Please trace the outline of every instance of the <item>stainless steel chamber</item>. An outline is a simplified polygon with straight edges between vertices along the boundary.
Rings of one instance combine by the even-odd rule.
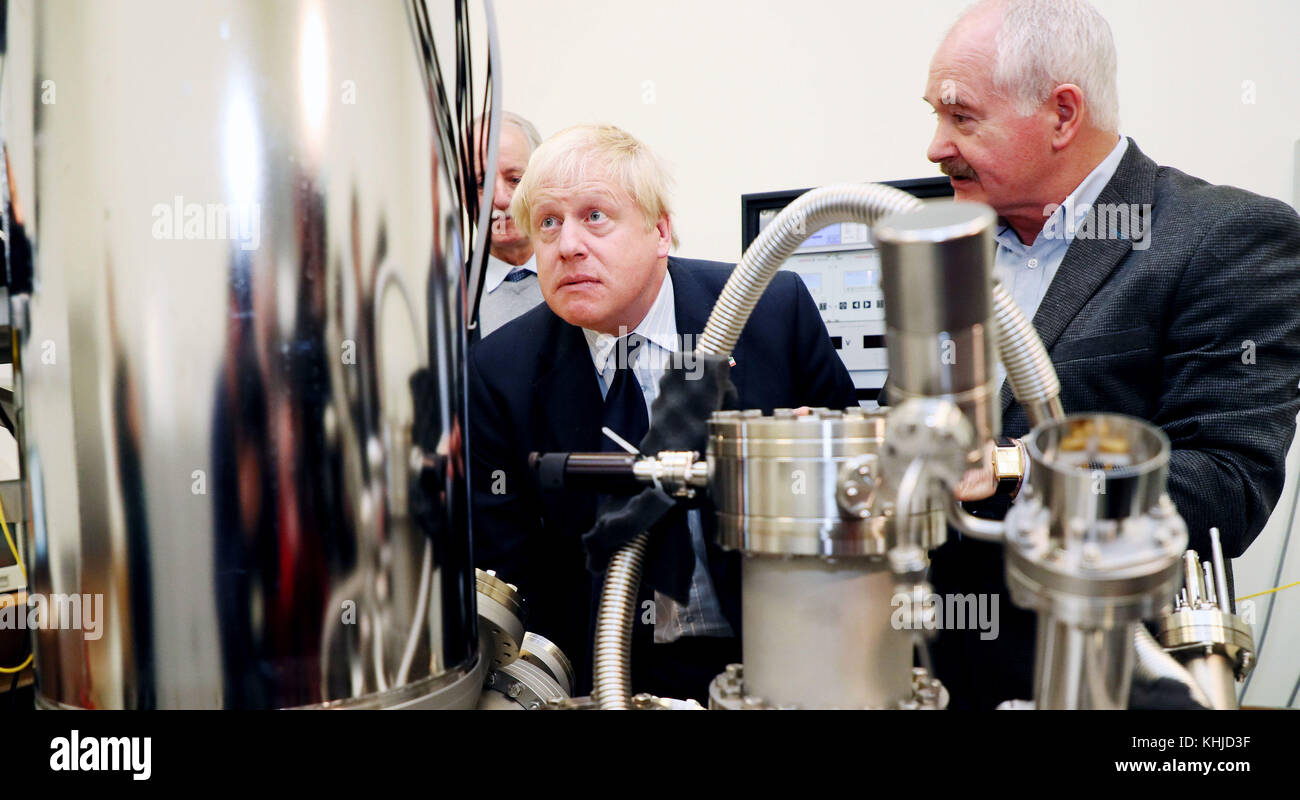
[[[461,225],[436,136],[404,2],[297,0],[176,3],[169,0],[43,0],[10,3],[5,134],[33,255],[32,274],[12,289],[24,471],[30,478],[32,592],[103,597],[103,631],[44,628],[34,637],[41,706],[102,708],[475,705],[481,683],[466,503],[461,372],[464,345]]]
[[[730,681],[738,684],[737,692],[766,707],[837,708],[895,707],[913,698],[912,635],[893,626],[895,580],[885,556],[896,543],[898,521],[893,508],[893,495],[881,485],[878,455],[886,440],[885,411],[815,409],[805,416],[780,408],[770,417],[756,410],[715,412],[709,426],[710,494],[717,509],[720,541],[726,547],[743,551],[743,688],[739,668],[719,678],[721,689]],[[914,530],[919,530],[925,548],[943,543],[943,512],[936,506],[914,516]]]
[[[1157,427],[1135,418],[1111,414],[1079,414],[1039,425],[1025,440],[1031,463],[1026,486],[1006,517],[1006,578],[1014,602],[1039,614],[1033,698],[1038,708],[1126,709],[1135,657],[1134,626],[1166,610],[1179,577],[1180,557],[1187,544],[1187,528],[1165,492],[1169,458],[1169,440]]]

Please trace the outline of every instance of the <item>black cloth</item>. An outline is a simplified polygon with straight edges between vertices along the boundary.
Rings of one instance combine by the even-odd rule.
[[[603,402],[587,342],[580,329],[561,320],[542,304],[482,339],[471,355],[469,369],[470,466],[475,563],[518,585],[528,604],[527,628],[551,639],[567,653],[577,672],[579,694],[590,688],[592,613],[601,582],[588,573],[582,537],[596,522],[596,496],[540,491],[526,461],[530,452],[588,452],[601,450]],[[730,407],[764,409],[801,406],[846,407],[857,404],[853,382],[833,346],[810,294],[795,274],[781,271],[760,299],[732,354],[737,365],[728,372],[737,392]],[[668,268],[674,287],[676,325],[685,351],[691,352],[731,271],[731,265],[669,257]],[[702,513],[709,573],[730,628],[741,634],[739,553],[723,551],[714,540],[714,515],[707,509]],[[634,632],[633,664],[639,663],[652,631],[649,614],[638,614]],[[686,514],[678,505],[666,517]]]
[[[603,573],[610,558],[630,540],[644,531],[650,532],[643,569],[642,584],[669,595],[682,605],[688,602],[691,579],[696,558],[690,532],[684,520],[665,521],[665,517],[679,502],[657,487],[649,487],[633,497],[611,498],[601,506],[595,527],[582,538],[588,557],[588,568],[598,574]],[[713,412],[735,401],[735,386],[730,382],[728,356],[700,355],[699,369],[671,368],[665,373],[652,408],[653,417],[649,431],[639,445],[641,453],[650,454],[667,450],[705,452],[707,443],[707,422]]]
[[[1210,526],[1220,528],[1225,558],[1239,557],[1263,528],[1283,488],[1286,456],[1300,408],[1300,217],[1286,204],[1232,187],[1212,185],[1149,159],[1130,138],[1127,152],[1093,207],[1150,207],[1149,247],[1119,238],[1073,240],[1032,321],[1057,370],[1065,412],[1100,411],[1133,415],[1159,426],[1172,442],[1167,491],[1189,528],[1190,546],[1208,558]],[[996,592],[1002,618],[999,638],[983,642],[976,631],[941,631],[933,649],[937,672],[951,692],[954,707],[990,708],[1002,700],[1031,697],[1035,614],[1014,607],[1006,590],[1001,546],[963,538],[950,529],[948,542],[933,553],[931,579],[937,593]],[[1030,431],[1026,415],[1004,383],[1002,397],[1002,434],[1019,439]],[[972,508],[974,514],[1001,518],[1007,504],[997,501]]]

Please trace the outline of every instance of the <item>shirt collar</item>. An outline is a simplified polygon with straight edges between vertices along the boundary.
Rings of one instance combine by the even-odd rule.
[[[1044,237],[1041,230],[1033,245],[1025,245],[1009,225],[1001,224],[996,237],[998,242],[1017,252],[1026,252],[1041,245],[1048,245],[1060,240],[1072,241],[1080,222],[1091,208],[1106,185],[1114,175],[1128,147],[1128,137],[1120,136],[1119,141],[1109,154],[1094,168],[1052,213],[1045,222],[1044,229],[1060,231],[1064,236]],[[1071,224],[1063,224],[1066,212],[1072,212]]]
[[[676,326],[674,293],[671,275],[665,270],[663,282],[655,301],[642,321],[631,333],[636,333],[668,352],[677,352],[679,345]],[[587,341],[594,365],[601,374],[605,373],[610,367],[609,361],[620,337],[584,328],[583,333]]]
[[[500,286],[504,281],[507,275],[517,267],[489,254],[487,264],[484,288],[485,292],[490,293]],[[528,261],[518,267],[537,274],[535,253]]]

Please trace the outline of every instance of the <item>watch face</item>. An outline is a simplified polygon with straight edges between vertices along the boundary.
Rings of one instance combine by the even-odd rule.
[[[1012,479],[1017,481],[1024,473],[1019,446],[1014,445],[1005,447],[1001,446],[994,449],[994,468],[995,476],[1000,480]]]

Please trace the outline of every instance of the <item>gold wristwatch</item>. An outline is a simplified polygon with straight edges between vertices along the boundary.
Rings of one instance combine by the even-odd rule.
[[[1008,445],[997,445],[994,451],[993,464],[997,490],[997,494],[1014,499],[1018,493],[1025,473],[1025,456],[1021,446],[1016,441]]]

